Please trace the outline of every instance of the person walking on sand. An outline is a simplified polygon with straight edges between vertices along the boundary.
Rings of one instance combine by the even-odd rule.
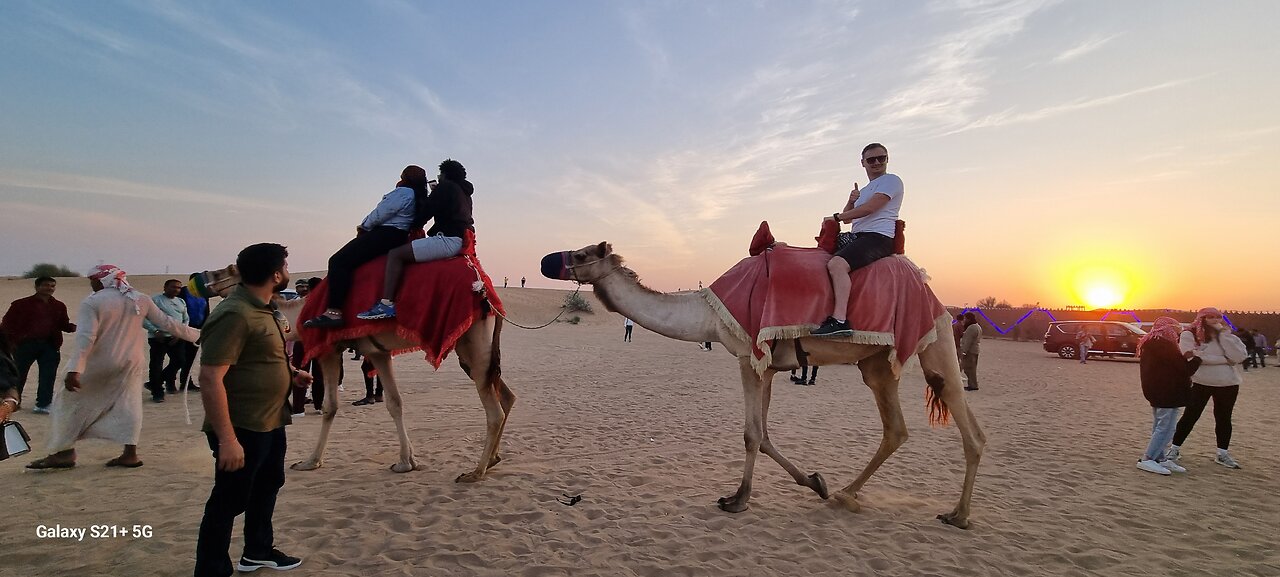
[[[1173,462],[1181,458],[1181,447],[1209,402],[1213,400],[1217,451],[1215,462],[1230,469],[1241,468],[1228,451],[1232,433],[1231,417],[1243,378],[1235,367],[1243,362],[1247,353],[1243,342],[1228,331],[1220,310],[1208,307],[1199,311],[1191,327],[1180,334],[1179,347],[1185,356],[1195,355],[1202,359],[1202,364],[1192,378],[1193,383],[1185,412],[1178,421],[1168,457]]]
[[[182,340],[196,341],[201,333],[162,312],[148,296],[136,290],[128,283],[125,271],[111,264],[95,267],[88,277],[94,292],[83,300],[79,308],[76,335],[77,349],[69,361],[63,391],[59,391],[53,402],[53,418],[48,445],[51,455],[26,465],[32,469],[71,468],[76,462],[75,443],[81,439],[96,438],[114,441],[124,446],[122,454],[107,462],[107,466],[138,467],[143,465],[136,452],[142,424],[142,387],[148,364],[145,349],[146,336],[142,318]]]
[[[1144,455],[1137,463],[1137,469],[1166,476],[1174,472],[1185,473],[1186,469],[1174,461],[1168,459],[1168,447],[1173,437],[1180,408],[1186,406],[1192,384],[1192,376],[1203,361],[1192,351],[1189,356],[1184,356],[1179,347],[1181,325],[1177,320],[1169,317],[1161,317],[1156,320],[1148,333],[1142,337],[1136,349],[1140,360],[1140,378],[1143,394],[1152,407],[1153,424],[1150,440]]]
[[[624,317],[624,342],[631,342],[632,340],[633,325],[634,325],[633,321],[628,317]]]
[[[1087,364],[1087,360],[1089,351],[1095,342],[1093,335],[1088,332],[1087,326],[1082,325],[1075,336],[1077,342],[1079,363],[1083,364]]]
[[[964,389],[970,391],[975,391],[979,389],[977,373],[978,360],[980,351],[980,344],[982,336],[982,330],[974,313],[970,312],[964,315],[966,326],[961,339],[960,350],[961,356],[960,361],[961,367],[967,379],[967,383]]]
[[[521,288],[525,288],[526,281],[526,277],[522,276],[520,281],[521,283]]]

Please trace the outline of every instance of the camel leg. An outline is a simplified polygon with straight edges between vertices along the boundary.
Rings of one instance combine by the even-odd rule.
[[[959,367],[951,346],[937,346],[944,343],[936,343],[919,354],[922,369],[939,373],[945,378],[942,396],[961,434],[966,466],[965,477],[960,501],[952,512],[937,515],[942,522],[964,529],[969,527],[970,502],[979,464],[986,442],[985,436],[972,412],[968,408]]]
[[[808,487],[813,490],[823,499],[827,499],[829,495],[825,482],[820,473],[807,475],[783,456],[770,441],[767,424],[772,390],[772,380],[776,372],[769,369],[762,378],[761,426],[762,438],[760,450],[770,457],[787,471],[791,475],[798,485]]]
[[[324,377],[325,397],[323,404],[323,418],[319,437],[315,448],[310,458],[293,464],[290,468],[301,471],[313,470],[322,466],[324,453],[332,423],[336,416],[338,403],[338,392],[341,357],[341,352],[336,350],[319,358],[319,365],[321,372]]]
[[[883,462],[899,448],[908,436],[904,418],[901,409],[898,393],[898,379],[893,376],[889,359],[884,355],[875,355],[859,362],[859,368],[867,385],[873,392],[883,425],[882,441],[876,453],[856,480],[833,495],[842,506],[851,511],[857,511],[860,507],[857,501],[857,493]]]
[[[738,490],[733,494],[719,499],[718,504],[721,509],[728,512],[737,513],[747,509],[752,487],[752,479],[755,462],[763,438],[762,405],[763,387],[760,379],[751,365],[750,357],[739,357],[740,370],[744,393],[745,422],[744,429],[745,459],[743,476]]]
[[[483,479],[488,469],[499,461],[498,449],[509,410],[514,403],[515,397],[501,382],[500,377],[490,381],[491,339],[489,330],[484,328],[490,323],[476,323],[459,342],[456,349],[460,362],[468,368],[486,415],[486,436],[481,455],[473,471],[459,475],[454,481],[459,482],[476,482]]]
[[[393,472],[404,473],[411,471],[417,468],[412,446],[403,421],[403,400],[394,376],[392,363],[390,354],[383,352],[365,354],[377,371],[384,388],[386,404],[389,413],[395,423],[400,444],[400,451],[399,462],[389,467]]]

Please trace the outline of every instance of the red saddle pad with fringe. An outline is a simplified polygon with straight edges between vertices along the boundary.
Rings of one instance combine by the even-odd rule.
[[[344,310],[345,327],[333,329],[299,328],[306,361],[331,352],[337,343],[392,330],[403,339],[415,342],[416,346],[394,349],[392,355],[421,349],[433,367],[437,369],[465,332],[486,314],[484,302],[486,296],[493,308],[505,315],[505,310],[489,276],[484,271],[476,255],[474,235],[469,230],[465,235],[462,251],[457,257],[424,263],[411,264],[405,268],[396,304],[397,318],[372,321],[358,320],[355,315],[368,309],[382,297],[386,257],[380,257],[358,268]],[[309,294],[301,314],[303,320],[313,318],[325,310],[327,279]],[[483,293],[472,290],[476,282],[483,283]]]

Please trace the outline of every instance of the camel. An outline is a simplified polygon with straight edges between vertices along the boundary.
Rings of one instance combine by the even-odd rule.
[[[382,381],[385,391],[387,408],[395,424],[400,444],[399,461],[389,467],[393,472],[404,473],[417,469],[418,465],[403,420],[402,398],[393,372],[390,351],[403,350],[417,344],[400,336],[390,321],[385,331],[338,345],[318,359],[322,374],[326,376],[322,427],[316,447],[309,459],[290,465],[293,470],[307,471],[321,467],[329,433],[338,409],[338,377],[342,351],[352,346],[372,362]],[[502,323],[495,315],[488,315],[483,319],[477,319],[456,344],[455,352],[462,369],[474,382],[486,415],[486,436],[481,455],[475,468],[458,476],[455,482],[474,482],[482,480],[488,469],[500,463],[499,447],[503,430],[516,398],[501,378],[499,340]],[[200,273],[208,296],[225,296],[240,281],[235,265],[222,269]],[[306,298],[277,302],[279,311],[284,314],[290,327],[300,327],[299,318]],[[287,342],[300,339],[297,329],[286,333]]]
[[[621,313],[638,324],[667,337],[690,342],[716,341],[738,358],[745,401],[745,462],[742,480],[736,492],[717,501],[722,510],[733,513],[746,511],[751,494],[753,471],[758,451],[763,451],[791,475],[797,484],[813,489],[824,500],[830,496],[820,473],[807,474],[784,457],[770,440],[767,425],[772,379],[776,373],[800,366],[794,347],[777,347],[773,361],[761,375],[752,367],[752,343],[736,335],[721,319],[700,291],[680,294],[663,294],[641,285],[635,272],[624,266],[622,257],[613,253],[610,243],[603,242],[569,253],[565,266],[569,280],[594,285],[594,292],[609,311]],[[857,364],[868,387],[873,392],[883,425],[883,436],[876,454],[853,482],[831,496],[847,510],[858,511],[858,492],[878,468],[908,437],[898,395],[899,378],[892,369],[888,346],[857,344],[803,336],[799,340],[810,365]],[[970,502],[978,466],[986,439],[967,405],[948,316],[935,320],[936,341],[917,354],[929,386],[931,420],[945,421],[949,412],[961,432],[966,469],[960,501],[952,511],[938,515],[941,522],[964,529],[969,527]]]

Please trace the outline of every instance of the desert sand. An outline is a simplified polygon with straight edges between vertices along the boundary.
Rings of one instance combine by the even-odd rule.
[[[928,427],[918,364],[906,367],[900,390],[911,437],[864,488],[860,513],[846,512],[796,484],[765,456],[757,464],[751,509],[735,516],[716,509],[716,499],[736,490],[742,468],[742,400],[736,362],[719,346],[710,352],[636,328],[633,343],[622,343],[623,320],[592,299],[596,312],[531,332],[506,325],[501,337],[505,378],[519,398],[506,428],[501,463],[479,484],[454,484],[454,476],[472,469],[483,438],[483,414],[472,386],[452,357],[436,372],[417,354],[402,355],[396,365],[406,398],[406,422],[422,469],[402,475],[387,470],[398,458],[394,430],[384,405],[351,407],[363,394],[356,361],[347,360],[345,385],[323,469],[289,473],[274,516],[277,546],[305,560],[291,575],[682,575],[725,576],[753,575],[1280,575],[1280,555],[1274,546],[1280,503],[1276,449],[1280,444],[1280,368],[1248,371],[1237,408],[1232,452],[1244,468],[1230,471],[1213,463],[1213,421],[1208,411],[1184,446],[1185,475],[1161,477],[1134,468],[1150,434],[1150,410],[1140,393],[1137,361],[1095,359],[1085,366],[1043,352],[1038,343],[985,339],[979,368],[981,390],[968,396],[989,440],[978,476],[969,531],[945,526],[933,517],[954,507],[962,483],[963,459],[957,429]],[[23,465],[42,455],[50,419],[25,409],[14,416],[33,435],[34,453],[0,463],[0,484],[7,488],[0,533],[0,575],[191,575],[197,529],[212,482],[213,461],[199,426],[202,415],[198,394],[145,406],[140,470],[107,469],[102,464],[120,448],[98,440],[80,443],[78,467],[60,471],[27,471]],[[880,420],[855,366],[823,367],[814,387],[794,386],[781,374],[775,381],[769,433],[781,451],[805,470],[822,472],[833,490],[853,481],[880,440]],[[567,290],[499,289],[513,320],[538,325],[555,316]],[[151,537],[37,539],[38,526],[150,525]],[[289,464],[309,455],[322,418],[309,413],[289,428]],[[88,291],[86,280],[62,279],[57,296],[73,310]],[[30,294],[30,280],[2,280],[0,304]],[[165,277],[131,277],[136,286],[154,294]],[[574,507],[556,502],[563,495],[582,495]],[[238,525],[230,553],[240,554]]]

